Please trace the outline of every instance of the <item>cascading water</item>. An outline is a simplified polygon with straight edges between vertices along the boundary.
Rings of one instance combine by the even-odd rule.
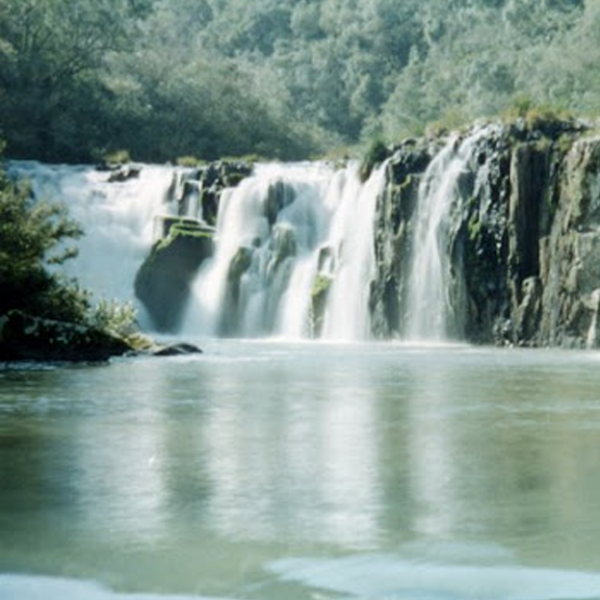
[[[215,257],[202,268],[194,286],[194,296],[188,310],[186,329],[212,335],[262,335],[274,332],[281,301],[292,275],[290,268],[292,262],[300,263],[312,252],[319,237],[319,226],[326,218],[326,206],[321,202],[324,188],[330,176],[329,168],[321,165],[257,165],[254,175],[242,181],[237,188],[226,190],[221,197],[217,222]],[[299,299],[307,294],[298,294]]]
[[[377,170],[365,184],[360,181],[357,163],[340,170],[325,163],[257,164],[253,174],[222,193],[217,219],[215,255],[204,263],[196,279],[183,330],[187,334],[241,336],[322,337],[332,339],[364,339],[370,336],[369,291],[375,268],[374,245],[374,217],[376,201],[385,186],[384,166]],[[6,163],[9,175],[29,180],[36,199],[65,202],[71,216],[81,224],[86,235],[77,242],[80,256],[62,266],[68,276],[76,278],[82,287],[91,291],[95,298],[134,302],[133,282],[156,237],[156,216],[167,214],[202,219],[201,183],[194,172],[166,166],[144,165],[130,177],[114,180],[110,173],[87,166],[61,166],[17,161]],[[141,303],[137,303],[143,328],[152,327]]]
[[[29,181],[34,195],[38,200],[63,203],[69,208],[69,216],[81,224],[85,235],[75,243],[80,252],[76,259],[66,262],[62,267],[67,276],[75,278],[83,288],[92,292],[94,301],[102,300],[134,301],[133,282],[138,268],[148,254],[154,238],[154,224],[153,219],[156,214],[175,211],[169,202],[174,181],[174,170],[170,167],[144,165],[137,174],[123,181],[109,181],[111,174],[88,166],[47,165],[35,162],[14,161],[6,165],[9,176]],[[142,308],[139,304],[141,322],[145,325]]]
[[[370,319],[369,302],[370,284],[375,278],[376,264],[374,243],[375,231],[375,214],[377,199],[384,189],[386,162],[371,175],[366,184],[360,184],[356,177],[352,177],[345,189],[332,226],[331,238],[334,246],[339,248],[339,266],[331,287],[330,297],[324,317],[324,337],[332,339],[367,339],[370,335]]]
[[[451,208],[461,199],[459,179],[466,171],[477,143],[486,132],[487,128],[481,128],[461,142],[457,136],[452,136],[431,162],[425,172],[419,188],[418,205],[414,235],[411,270],[409,280],[408,307],[408,324],[407,339],[414,341],[442,341],[453,338],[460,339],[463,326],[460,307],[450,296],[450,287],[453,267],[448,246]],[[461,279],[462,273],[455,273],[454,278]]]
[[[188,309],[187,328],[202,333],[242,336],[276,335],[295,338],[313,336],[348,339],[366,338],[369,334],[368,292],[374,269],[373,227],[376,198],[384,186],[383,168],[374,173],[365,185],[359,181],[357,164],[338,171],[323,163],[290,165],[258,165],[254,176],[246,179],[236,189],[227,191],[222,198],[218,215],[215,256],[201,271],[194,284],[194,298]]]

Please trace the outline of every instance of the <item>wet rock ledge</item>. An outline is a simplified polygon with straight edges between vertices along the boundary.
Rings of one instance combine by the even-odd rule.
[[[188,343],[178,342],[167,344],[158,344],[152,340],[139,334],[131,336],[127,339],[92,326],[72,323],[33,316],[19,310],[12,310],[0,317],[0,362],[36,361],[43,362],[104,362],[114,357],[125,356],[149,356],[168,357],[203,353],[197,346]]]

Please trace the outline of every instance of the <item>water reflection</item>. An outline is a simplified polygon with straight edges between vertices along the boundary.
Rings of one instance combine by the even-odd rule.
[[[458,483],[455,442],[455,437],[457,432],[456,413],[448,410],[452,405],[454,394],[452,372],[448,373],[444,365],[437,365],[424,378],[420,378],[415,387],[415,392],[408,400],[409,445],[408,450],[409,454],[412,503],[417,509],[414,519],[414,529],[421,534],[442,537],[452,532],[459,515],[454,514],[458,508],[455,488]]]
[[[297,377],[297,365],[284,363],[262,371],[258,378],[267,377],[272,383],[268,391],[252,392],[262,384],[250,371],[242,370],[238,377],[212,378],[207,382],[213,396],[224,400],[211,414],[205,430],[205,440],[212,492],[208,509],[212,520],[224,535],[240,535],[255,539],[276,540],[290,537],[306,541],[338,544],[347,547],[368,547],[376,543],[381,502],[377,468],[378,458],[374,388],[359,374],[345,373],[343,377],[325,370],[311,372],[309,382]]]
[[[77,475],[78,509],[81,513],[84,527],[96,531],[102,538],[114,536],[126,540],[135,539],[136,543],[157,539],[163,531],[165,519],[167,515],[165,480],[165,459],[163,433],[159,425],[160,415],[146,415],[141,422],[125,423],[109,420],[82,424],[77,430],[72,450],[77,458],[78,471]]]
[[[588,355],[508,353],[463,349],[428,351],[389,346],[293,346],[228,342],[200,359],[121,362],[102,369],[66,369],[21,375],[0,373],[0,569],[86,574],[120,573],[117,583],[133,587],[140,572],[151,573],[157,591],[205,592],[209,588],[230,591],[260,578],[264,564],[283,555],[298,556],[316,551],[330,556],[372,550],[445,563],[460,560],[455,548],[468,547],[472,552],[460,554],[468,564],[497,565],[500,555],[479,550],[497,546],[516,561],[534,566],[600,570],[600,532],[595,520],[600,504],[600,480],[596,477],[600,454],[600,373]],[[434,553],[441,541],[453,550],[442,557]]]

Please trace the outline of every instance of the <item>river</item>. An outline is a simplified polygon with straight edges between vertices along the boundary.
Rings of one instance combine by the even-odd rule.
[[[285,600],[342,598],[413,600],[532,600],[600,597],[600,477],[600,353],[487,349],[458,345],[423,346],[394,343],[350,343],[218,340],[201,340],[205,353],[194,357],[120,359],[101,366],[4,366],[0,371],[0,599],[5,600],[147,600],[162,597]]]

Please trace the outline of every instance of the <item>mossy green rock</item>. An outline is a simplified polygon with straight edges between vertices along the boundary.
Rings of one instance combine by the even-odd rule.
[[[187,219],[171,218],[168,228],[168,236],[156,243],[137,273],[135,281],[135,295],[145,306],[157,330],[164,332],[174,332],[179,328],[190,296],[191,284],[202,262],[213,254],[213,230]]]
[[[310,321],[310,325],[312,337],[320,337],[322,333],[324,323],[327,301],[333,280],[330,276],[322,273],[318,273],[315,278],[311,290]]]
[[[248,270],[252,262],[253,252],[252,248],[242,246],[237,250],[232,259],[229,266],[227,277],[229,283],[239,284],[239,281],[244,273]]]

